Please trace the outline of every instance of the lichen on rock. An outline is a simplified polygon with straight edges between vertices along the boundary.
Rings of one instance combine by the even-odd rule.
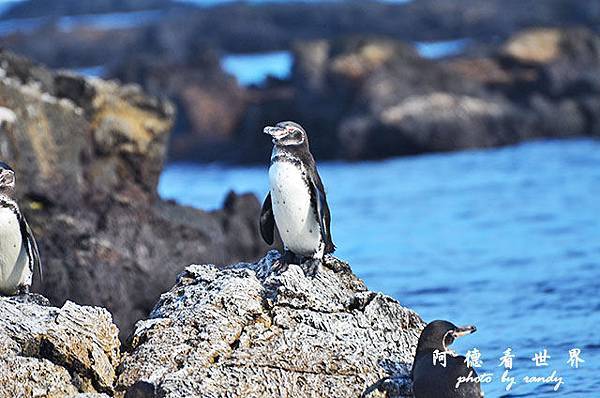
[[[195,396],[217,397],[222,396],[359,396],[364,393],[374,396],[383,396],[378,387],[386,385],[385,390],[394,391],[389,385],[407,376],[423,321],[415,312],[403,307],[395,300],[382,294],[369,291],[361,280],[354,275],[347,264],[331,256],[326,257],[324,265],[314,278],[306,277],[300,267],[292,264],[286,272],[278,274],[271,269],[280,256],[273,250],[257,263],[241,263],[229,266],[193,265],[180,274],[177,284],[160,298],[148,320],[139,321],[129,341],[129,350],[120,366],[117,395],[174,397]]]
[[[112,395],[115,378],[115,369],[120,359],[120,346],[117,327],[113,324],[111,315],[104,308],[83,306],[67,301],[62,308],[49,306],[43,297],[35,295],[0,298],[0,397],[62,397],[75,396],[79,393],[106,393]],[[87,395],[100,397],[102,395]]]

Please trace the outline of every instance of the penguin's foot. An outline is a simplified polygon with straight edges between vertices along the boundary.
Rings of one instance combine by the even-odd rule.
[[[302,268],[304,272],[305,276],[309,277],[314,278],[318,272],[319,268],[319,267],[322,263],[322,260],[317,258],[309,258],[307,259],[302,264]]]
[[[30,293],[30,285],[20,285],[17,289],[17,294],[11,298],[18,302],[22,303],[31,304],[35,304],[43,306],[49,306],[51,305],[48,299],[41,295],[36,293]]]
[[[285,262],[287,264],[299,263],[298,260],[297,255],[291,251],[290,251],[286,249],[281,259],[281,261]]]
[[[285,261],[285,260],[282,256],[282,258],[274,262],[271,268],[271,271],[276,274],[281,274],[287,271],[287,270],[289,266],[289,262]]]
[[[288,269],[290,263],[292,263],[295,257],[294,253],[290,252],[292,251],[285,250],[281,257],[273,263],[272,268],[271,266],[271,271],[276,274],[280,274],[284,272]]]

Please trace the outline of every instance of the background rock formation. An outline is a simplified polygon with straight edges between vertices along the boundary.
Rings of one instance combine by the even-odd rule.
[[[112,395],[115,378],[115,369],[120,359],[120,346],[117,327],[113,324],[110,314],[102,308],[80,306],[67,301],[61,309],[44,304],[45,298],[32,296],[21,298],[0,298],[0,397],[25,397],[42,396],[50,398],[60,398],[69,396],[108,397],[101,392]],[[89,394],[77,395],[81,391]]]
[[[292,118],[310,127],[312,147],[319,159],[333,158],[360,159],[506,145],[542,137],[598,136],[600,96],[594,70],[599,64],[597,53],[600,12],[598,3],[585,0],[423,0],[401,3],[370,1],[266,3],[258,4],[233,3],[209,7],[195,7],[188,3],[165,0],[84,3],[71,0],[56,0],[50,8],[41,0],[30,0],[15,5],[3,18],[32,17],[34,27],[0,35],[0,44],[55,67],[80,67],[101,66],[108,76],[142,85],[148,93],[170,96],[178,110],[170,152],[171,158],[197,161],[262,162],[269,142],[258,134],[264,125]],[[220,67],[220,58],[228,53],[247,53],[286,50],[294,53],[294,66],[290,79],[271,79],[258,87],[242,87]],[[460,39],[466,46],[451,56],[433,60],[420,57],[411,45],[432,41]],[[111,26],[60,19],[64,15],[98,14],[139,10],[135,22]]]
[[[329,158],[361,159],[500,146],[542,137],[561,138],[579,136],[599,137],[600,113],[597,104],[600,94],[597,76],[593,71],[600,67],[600,36],[586,29],[534,29],[518,33],[501,46],[484,55],[474,54],[439,60],[424,59],[410,46],[394,40],[359,38],[298,42],[294,51],[295,64],[290,81],[258,90],[264,99],[255,103],[238,131],[243,147],[238,159],[256,162],[269,144],[262,142],[255,132],[282,114],[299,121],[311,132],[311,146],[318,159]],[[530,47],[536,48],[535,53],[524,49]]]
[[[182,265],[201,261],[225,263],[254,258],[265,251],[257,230],[259,203],[253,195],[229,195],[222,210],[205,212],[159,200],[156,190],[166,151],[166,145],[174,117],[172,104],[145,95],[138,86],[120,86],[113,82],[84,78],[70,73],[52,72],[8,52],[1,52],[0,57],[0,116],[0,158],[11,164],[17,173],[17,184],[22,207],[37,238],[45,267],[45,283],[33,287],[59,306],[67,299],[80,303],[104,306],[111,310],[124,338],[136,320],[146,316],[159,295],[170,287]]]
[[[257,263],[244,263],[228,266],[196,265],[188,267],[171,290],[163,295],[148,319],[138,323],[119,371],[118,393],[136,397],[241,396],[333,396],[356,397],[364,393],[368,396],[383,396],[385,390],[400,398],[409,391],[406,381],[423,321],[416,313],[399,305],[393,298],[368,291],[363,282],[354,276],[346,263],[329,256],[315,279],[306,277],[300,267],[293,265],[283,274],[274,274],[271,268],[280,255],[273,251]]]

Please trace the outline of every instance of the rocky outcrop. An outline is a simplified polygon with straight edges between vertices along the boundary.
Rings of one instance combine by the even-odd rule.
[[[522,113],[528,114],[533,122],[529,129],[519,129],[519,138],[546,137],[600,136],[599,102],[600,98],[600,81],[596,72],[600,66],[600,35],[586,29],[557,29],[541,28],[523,31],[516,34],[500,47],[494,55],[486,58],[475,58],[449,62],[449,67],[459,71],[465,78],[481,82],[487,90],[510,101],[513,105],[519,107]],[[472,74],[475,69],[479,69],[478,73]]]
[[[237,127],[246,112],[250,97],[248,91],[239,85],[234,77],[227,74],[221,69],[219,56],[212,48],[198,45],[190,48],[178,60],[171,56],[147,57],[132,54],[113,68],[109,73],[122,81],[132,81],[137,82],[147,88],[151,94],[170,97],[178,107],[178,119],[175,131],[171,138],[170,147],[171,159],[176,160],[180,159],[201,158],[211,161],[231,161],[231,141],[235,135]],[[152,42],[160,39],[150,35],[148,45],[153,46]]]
[[[471,38],[487,43],[505,39],[518,30],[536,26],[584,26],[596,30],[600,20],[600,10],[595,3],[587,0],[490,0],[483,2],[476,0],[423,0],[410,2],[356,1],[288,2],[263,2],[259,5],[245,2],[232,2],[214,7],[191,7],[193,3],[170,0],[103,1],[85,2],[73,0],[54,0],[51,5],[43,0],[31,0],[17,3],[3,18],[47,17],[36,29],[27,29],[0,39],[1,45],[55,67],[77,67],[95,65],[122,59],[134,53],[175,60],[202,41],[223,52],[253,52],[289,49],[297,39],[309,40],[328,39],[348,35],[376,36],[405,41],[453,40],[459,38]],[[104,25],[89,27],[84,26],[64,29],[56,16],[144,10],[162,10],[162,17],[145,24],[108,29]],[[147,40],[150,35],[156,40]]]
[[[263,126],[284,119],[297,119],[310,129],[312,147],[319,159],[334,158],[361,159],[505,145],[540,137],[596,136],[600,125],[595,67],[600,9],[595,3],[584,0],[513,1],[425,0],[395,4],[374,1],[267,4],[253,5],[237,3],[202,8],[168,0],[147,0],[138,4],[101,2],[91,5],[69,0],[60,0],[54,8],[38,7],[46,15],[71,14],[146,9],[156,15],[148,21],[123,28],[76,26],[65,30],[50,20],[33,29],[0,38],[0,44],[56,66],[78,67],[103,64],[110,76],[141,84],[150,93],[170,96],[179,111],[170,147],[171,158],[208,162],[265,162],[270,143],[259,134]],[[295,63],[291,80],[275,81],[258,88],[241,87],[219,67],[219,57],[227,53],[284,50],[294,51]],[[465,39],[469,44],[463,55],[435,61],[422,59],[404,42]],[[34,13],[36,0],[16,6],[15,11]]]
[[[319,159],[330,158],[361,159],[508,145],[530,139],[548,137],[599,136],[599,115],[600,90],[596,71],[600,65],[600,36],[586,29],[535,29],[521,32],[487,56],[462,56],[450,59],[430,60],[421,58],[412,47],[390,40],[360,38],[298,43],[295,50],[295,64],[292,77],[286,87],[262,89],[263,98],[248,115],[240,130],[240,139],[244,144],[239,156],[248,161],[258,161],[268,150],[269,143],[258,133],[263,125],[271,123],[277,114],[300,121],[310,132],[312,150]]]
[[[301,266],[293,264],[283,273],[274,270],[281,255],[272,250],[258,262],[226,265],[190,265],[178,276],[176,285],[162,295],[148,318],[138,322],[125,347],[124,353],[120,349],[119,332],[108,311],[102,308],[83,306],[68,301],[61,307],[54,307],[42,296],[35,294],[0,298],[0,397],[98,398],[119,397],[270,397],[274,396],[321,397],[372,397],[405,398],[412,397],[409,374],[419,334],[425,324],[419,316],[390,297],[369,290],[352,272],[348,264],[329,255],[315,276],[306,277]]]
[[[268,143],[256,137],[264,124],[290,118],[306,122],[314,132],[313,147],[321,158],[378,158],[388,156],[511,144],[528,138],[587,135],[600,124],[593,115],[598,108],[596,98],[555,97],[544,90],[548,83],[563,91],[563,82],[580,92],[582,87],[570,85],[573,76],[582,76],[581,58],[562,63],[573,51],[580,55],[593,53],[588,34],[574,35],[559,27],[580,26],[597,31],[600,8],[586,0],[511,1],[427,0],[397,4],[377,2],[323,2],[249,5],[238,3],[202,8],[169,0],[83,3],[71,0],[61,0],[49,8],[37,0],[17,4],[8,16],[38,16],[39,27],[1,37],[0,44],[56,67],[105,66],[110,76],[141,84],[150,93],[170,96],[179,110],[171,145],[171,158],[201,161],[255,162],[264,161]],[[224,53],[293,50],[297,59],[293,80],[257,90],[243,88],[221,70],[217,58]],[[142,23],[121,27],[76,25],[64,30],[51,16],[119,12],[131,10],[148,10],[155,16]],[[467,56],[436,62],[415,59],[399,42],[450,40],[465,38],[471,43]],[[349,45],[340,37],[383,37],[387,43],[371,39],[367,45]],[[533,33],[525,30],[540,26],[553,26]],[[416,110],[416,116],[398,118],[407,111]],[[317,75],[304,73],[309,66]],[[533,90],[524,97],[519,90]],[[441,110],[439,117],[425,117]],[[510,91],[498,90],[497,83]],[[384,57],[373,63],[371,57]]]
[[[74,397],[105,397],[112,396],[115,379],[115,369],[120,360],[120,346],[117,327],[112,323],[111,315],[104,309],[95,307],[83,307],[68,301],[60,308],[50,306],[42,296],[31,295],[8,298],[0,298],[0,397],[46,397],[51,398]]]
[[[160,294],[170,287],[176,274],[182,270],[182,265],[200,261],[226,263],[257,257],[266,247],[260,242],[256,220],[261,206],[253,195],[229,195],[222,210],[205,212],[158,199],[156,188],[165,157],[166,147],[174,117],[173,105],[147,95],[136,85],[122,86],[114,82],[90,79],[64,72],[52,72],[14,54],[2,52],[0,56],[0,113],[2,130],[0,136],[0,159],[10,163],[16,171],[20,202],[38,241],[45,269],[43,284],[35,283],[33,289],[41,292],[58,306],[68,299],[84,304],[104,306],[111,311],[124,338],[136,320],[145,317]]]
[[[120,86],[113,82],[85,78],[66,72],[54,73],[27,60],[4,51],[0,56],[3,77],[0,83],[0,105],[12,111],[15,117],[0,139],[1,157],[14,166],[22,183],[18,185],[20,191],[62,202],[79,202],[85,195],[109,194],[116,191],[134,190],[151,197],[156,196],[156,188],[165,156],[166,144],[175,114],[172,104],[145,95],[138,86]]]
[[[312,149],[318,159],[330,158],[363,159],[480,147],[494,146],[518,142],[521,134],[527,135],[529,117],[508,100],[493,93],[480,83],[467,78],[438,62],[421,58],[413,47],[393,40],[352,38],[335,41],[323,41],[298,43],[295,50],[295,65],[290,84],[292,96],[284,100],[265,100],[248,118],[240,131],[245,143],[243,153],[248,160],[255,161],[253,148],[260,148],[260,152],[266,152],[268,144],[258,133],[260,126],[270,122],[274,114],[291,114],[290,118],[300,121],[309,131]]]
[[[406,380],[423,323],[418,315],[386,295],[369,291],[344,262],[330,256],[314,278],[306,277],[299,266],[293,265],[283,274],[274,273],[273,266],[280,258],[278,253],[273,251],[257,263],[241,263],[229,266],[191,265],[179,276],[177,284],[161,297],[148,319],[138,322],[119,370],[118,394],[130,397],[245,396],[373,396],[401,397],[410,393],[410,384]]]

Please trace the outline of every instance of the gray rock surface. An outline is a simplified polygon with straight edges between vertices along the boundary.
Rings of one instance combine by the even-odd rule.
[[[0,298],[0,397],[94,397],[99,398],[109,396],[100,393],[112,394],[115,377],[115,369],[120,359],[120,346],[117,327],[113,324],[111,314],[103,308],[81,306],[67,301],[62,308],[50,307],[44,297],[33,295],[7,298]]]
[[[66,299],[82,304],[100,305],[111,311],[124,339],[129,334],[136,320],[146,317],[161,293],[169,289],[184,265],[196,262],[228,263],[257,258],[266,248],[258,232],[260,204],[254,195],[229,195],[220,211],[205,212],[159,199],[157,189],[174,115],[171,103],[145,94],[138,86],[87,78],[70,73],[51,71],[14,54],[0,51],[0,159],[11,164],[17,174],[17,187],[21,206],[36,236],[45,268],[45,282],[34,281],[34,290],[43,293],[54,305],[62,305]]]
[[[314,279],[306,277],[299,266],[293,264],[282,274],[273,273],[272,268],[280,255],[273,250],[257,263],[241,263],[229,266],[191,265],[179,276],[177,284],[161,297],[148,319],[138,322],[118,372],[117,395],[131,397],[186,397],[193,396],[216,397],[269,397],[278,396],[311,397],[404,396],[406,392],[406,379],[423,322],[417,314],[386,295],[369,291],[361,280],[354,276],[346,263],[329,256]]]

